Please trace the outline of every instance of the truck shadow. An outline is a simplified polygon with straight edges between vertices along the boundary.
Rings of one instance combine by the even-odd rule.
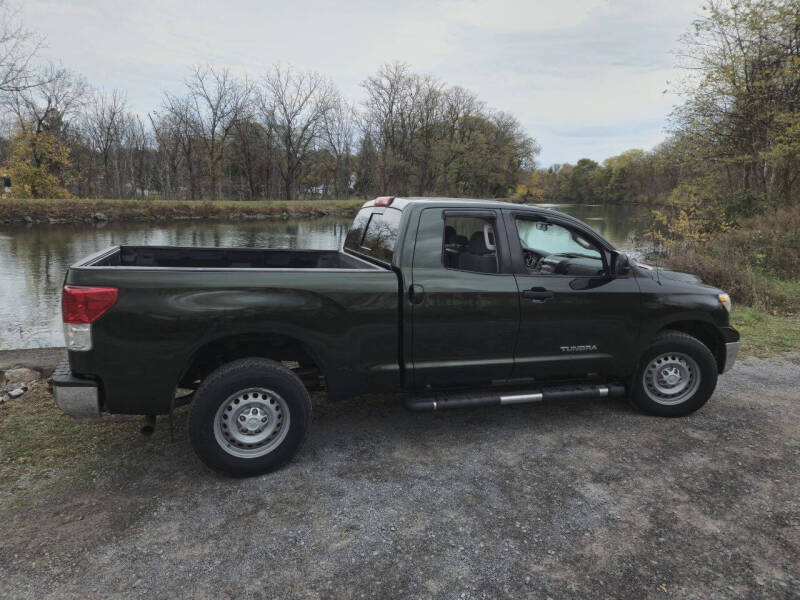
[[[417,413],[404,409],[402,396],[368,396],[331,403],[321,393],[313,396],[312,422],[306,441],[296,457],[278,473],[300,468],[312,472],[322,469],[341,469],[345,462],[362,472],[382,468],[379,464],[399,455],[450,456],[469,448],[488,445],[500,448],[521,439],[547,438],[549,444],[592,435],[593,429],[601,436],[641,420],[652,419],[635,410],[623,399],[617,398],[557,401],[497,407],[481,407]],[[97,424],[124,423],[129,432],[126,451],[119,457],[109,454],[97,457],[96,472],[119,480],[123,486],[145,481],[169,472],[180,473],[180,478],[187,477],[231,482],[228,477],[215,473],[204,466],[195,455],[188,439],[187,426],[189,407],[180,407],[174,416],[171,435],[167,416],[159,417],[155,432],[151,437],[137,433],[145,421],[140,417],[110,416],[99,418]],[[280,477],[277,472],[263,477]]]

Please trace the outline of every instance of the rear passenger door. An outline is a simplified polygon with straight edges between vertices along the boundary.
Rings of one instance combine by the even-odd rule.
[[[421,211],[413,258],[411,286],[406,291],[411,309],[412,335],[412,355],[415,387],[420,390],[480,384],[503,381],[510,377],[514,360],[514,350],[519,322],[519,305],[518,290],[509,260],[508,245],[499,211],[428,208]]]

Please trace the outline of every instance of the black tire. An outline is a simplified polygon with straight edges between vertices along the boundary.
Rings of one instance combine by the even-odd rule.
[[[312,407],[308,391],[297,376],[281,364],[262,358],[248,358],[233,361],[218,368],[205,379],[197,390],[189,416],[189,437],[195,451],[204,463],[213,469],[233,477],[247,477],[271,472],[286,464],[296,454],[306,435],[310,422]],[[251,431],[230,432],[222,419],[228,419],[228,412],[243,399],[249,397],[266,407],[263,411],[264,421],[278,423],[272,426],[271,443],[261,442],[261,446],[238,443]],[[238,419],[251,416],[249,410],[260,411],[259,407],[243,409],[248,400],[242,400]],[[231,453],[268,452],[262,455],[238,456]],[[274,414],[269,412],[268,402],[277,406]],[[288,422],[288,427],[279,428]],[[260,417],[261,413],[252,413]],[[254,419],[256,428],[258,419]],[[238,437],[229,437],[229,433]]]
[[[659,333],[649,348],[643,353],[632,384],[631,399],[636,406],[648,414],[669,417],[677,417],[689,415],[706,404],[716,388],[718,370],[715,357],[705,344],[688,334],[672,330]],[[667,394],[660,394],[660,390],[652,385],[654,372],[662,367],[656,367],[654,361],[662,357],[664,361],[669,361],[671,353],[678,368],[682,369],[680,361],[689,366],[688,372],[700,377],[697,383],[692,382],[683,394],[677,394],[672,398]],[[666,367],[670,369],[670,364],[665,362]],[[654,396],[660,399],[655,401]]]

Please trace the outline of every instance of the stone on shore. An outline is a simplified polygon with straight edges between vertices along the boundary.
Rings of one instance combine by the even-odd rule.
[[[3,382],[5,386],[16,384],[29,383],[40,379],[41,375],[37,370],[21,367],[20,367],[7,370],[4,375]]]

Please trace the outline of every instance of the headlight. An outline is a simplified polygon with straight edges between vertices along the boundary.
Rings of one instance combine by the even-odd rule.
[[[718,295],[718,297],[720,302],[729,313],[732,307],[730,297],[727,293],[723,293]]]

